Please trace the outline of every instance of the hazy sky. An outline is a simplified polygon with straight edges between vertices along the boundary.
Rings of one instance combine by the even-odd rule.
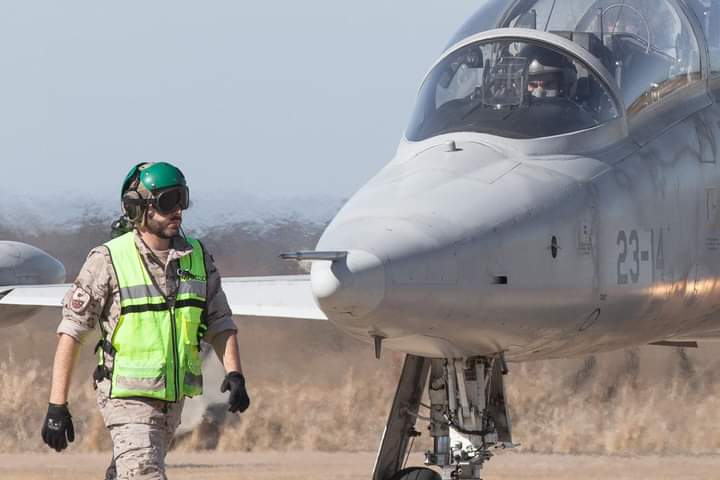
[[[4,189],[30,196],[36,192],[73,190],[95,194],[106,191],[115,196],[128,167],[140,161],[166,160],[180,165],[197,191],[239,189],[252,194],[293,195],[319,192],[343,197],[351,194],[390,159],[409,118],[420,81],[456,29],[480,5],[478,0],[427,1],[405,0],[349,2],[328,0],[246,2],[242,1],[26,1],[2,2],[0,9],[0,158]]]

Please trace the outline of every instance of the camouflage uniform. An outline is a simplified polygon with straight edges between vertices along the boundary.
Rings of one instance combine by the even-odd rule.
[[[97,402],[113,442],[113,460],[106,474],[106,479],[165,479],[164,460],[175,431],[180,423],[183,400],[174,403],[138,397],[129,399],[109,399],[110,380],[105,379],[96,383]],[[120,313],[120,298],[118,284],[108,249],[102,245],[91,251],[71,289],[65,296],[63,308],[63,318],[57,330],[58,334],[67,334],[83,344],[97,323],[109,338],[117,324]],[[177,291],[179,280],[177,275],[178,259],[191,252],[191,247],[180,237],[174,238],[165,263],[148,248],[136,232],[135,242],[149,272],[160,289],[171,301]],[[219,333],[236,330],[225,295],[221,288],[220,276],[210,255],[205,252],[208,280],[207,284],[208,292],[207,330],[204,340],[211,343]],[[106,366],[112,367],[112,358],[105,354]]]

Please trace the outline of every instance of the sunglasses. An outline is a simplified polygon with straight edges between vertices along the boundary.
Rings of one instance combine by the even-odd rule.
[[[179,186],[166,189],[153,194],[153,198],[149,200],[149,203],[154,206],[159,213],[166,215],[171,213],[178,209],[185,210],[189,208],[189,189],[185,186]]]

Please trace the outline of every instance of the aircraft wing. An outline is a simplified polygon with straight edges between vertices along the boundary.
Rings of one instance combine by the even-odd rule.
[[[288,276],[251,277],[233,277],[223,278],[223,288],[234,315],[317,320],[328,320],[316,304],[312,293],[309,275],[290,275]],[[65,294],[71,286],[70,284],[59,284],[55,285],[23,286],[12,286],[0,287],[0,325],[10,325],[18,323],[43,308],[60,308]]]
[[[61,308],[64,296],[71,286],[70,284],[56,284],[53,285],[0,286],[0,327],[14,325],[24,321],[44,310],[53,310]]]
[[[286,276],[252,277],[233,277],[223,278],[222,284],[233,314],[239,316],[253,316],[318,320],[327,320],[325,314],[318,308],[312,293],[309,275],[290,275]]]
[[[37,285],[15,286],[0,287],[0,313],[10,306],[32,306],[61,307],[63,298],[72,285],[70,284],[56,284],[54,285]]]

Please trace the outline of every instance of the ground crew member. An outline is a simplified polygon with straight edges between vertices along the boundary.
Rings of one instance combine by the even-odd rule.
[[[181,230],[182,212],[189,207],[189,191],[181,170],[167,163],[144,163],[133,168],[124,181],[121,192],[123,212],[134,229],[92,250],[64,301],[62,320],[58,328],[59,340],[54,362],[49,406],[41,436],[49,446],[60,452],[74,439],[74,430],[67,402],[72,368],[79,343],[83,342],[97,323],[100,327],[101,338],[97,345],[98,365],[94,377],[98,405],[113,442],[113,459],[105,479],[165,479],[165,456],[180,419],[184,398],[202,394],[200,340],[210,343],[228,372],[220,388],[224,392],[229,391],[229,411],[242,413],[249,405],[238,349],[235,325],[212,258],[198,240],[184,237]]]

